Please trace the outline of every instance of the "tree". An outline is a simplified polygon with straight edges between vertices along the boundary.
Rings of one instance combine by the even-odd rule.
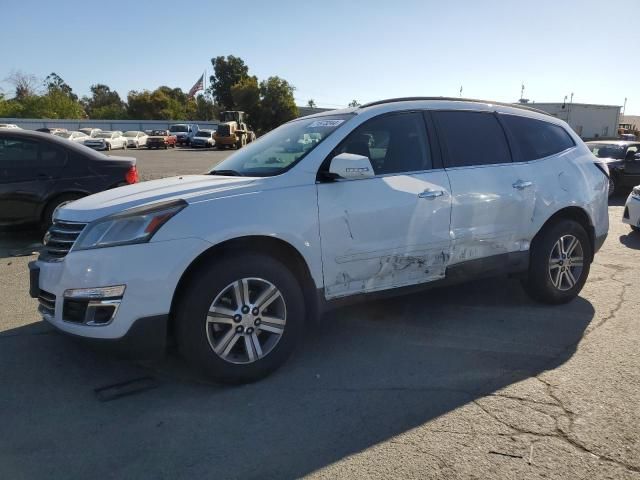
[[[314,100],[312,99],[310,99],[307,104],[307,107],[312,108],[316,108],[316,104]]]
[[[130,118],[143,119],[167,119],[175,120],[188,118],[188,106],[187,95],[179,88],[172,88],[165,86],[161,86],[152,92],[145,90],[141,92],[135,91],[128,92],[128,104],[127,111]]]
[[[90,87],[91,93],[91,97],[83,97],[82,102],[86,111],[90,118],[101,119],[121,119],[127,117],[126,106],[116,91],[112,91],[107,85],[101,84],[95,84]]]
[[[202,94],[196,96],[194,101],[195,105],[191,117],[196,120],[202,120],[209,121],[218,118],[219,114],[219,109],[217,105],[215,105],[213,101],[206,96]]]
[[[220,56],[210,59],[214,70],[214,75],[210,76],[210,90],[217,104],[227,110],[234,110],[235,106],[231,92],[231,88],[236,84],[248,77],[248,68],[241,58],[230,55],[226,57]]]
[[[298,111],[293,94],[295,88],[285,80],[275,76],[262,81],[260,85],[261,103],[261,109],[259,126],[261,131],[268,131],[298,116]]]
[[[261,111],[261,94],[257,76],[248,76],[232,86],[231,93],[234,105],[236,109],[243,111],[248,115],[248,122],[253,128],[257,128],[260,121]]]
[[[361,105],[358,101],[354,99],[347,105],[350,107],[359,107]]]
[[[5,81],[13,85],[15,89],[15,100],[21,100],[27,97],[37,94],[37,86],[39,83],[34,74],[27,74],[19,70],[17,71],[12,71],[5,79]]]
[[[47,92],[50,93],[58,91],[67,96],[73,101],[77,101],[78,97],[72,92],[72,88],[58,75],[54,72],[53,72],[47,76],[44,81],[44,85]]]

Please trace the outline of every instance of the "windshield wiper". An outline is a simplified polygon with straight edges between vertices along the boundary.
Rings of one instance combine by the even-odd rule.
[[[222,170],[213,170],[209,172],[210,175],[231,176],[244,176],[243,174],[237,171],[229,169],[224,169]]]

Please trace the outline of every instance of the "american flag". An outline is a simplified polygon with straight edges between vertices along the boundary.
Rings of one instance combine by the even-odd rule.
[[[195,96],[195,93],[203,89],[204,75],[205,74],[203,74],[188,92],[188,97],[191,98]]]

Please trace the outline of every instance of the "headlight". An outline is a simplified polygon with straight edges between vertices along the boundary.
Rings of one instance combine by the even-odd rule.
[[[95,221],[89,224],[74,244],[72,250],[82,250],[148,242],[162,225],[188,205],[184,200],[176,200],[130,209]]]
[[[640,186],[637,186],[633,188],[632,193],[632,197],[636,199],[640,200]]]

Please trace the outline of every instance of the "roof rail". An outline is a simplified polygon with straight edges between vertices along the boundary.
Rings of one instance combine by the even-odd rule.
[[[521,104],[516,104],[485,100],[465,98],[455,97],[445,97],[442,96],[438,97],[401,97],[382,100],[371,102],[360,106],[357,108],[362,108],[389,103],[408,101],[431,100],[466,102],[481,103],[486,103],[526,110],[546,115],[551,116],[548,112],[525,105]]]

